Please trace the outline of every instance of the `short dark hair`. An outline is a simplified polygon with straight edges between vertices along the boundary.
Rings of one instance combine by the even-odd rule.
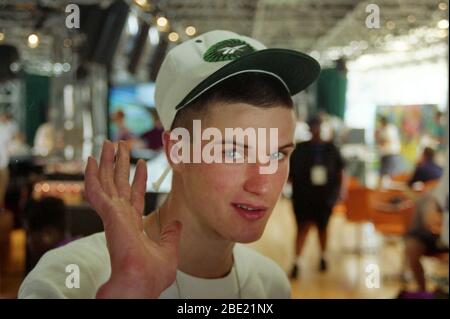
[[[384,116],[380,116],[380,123],[384,125],[388,124],[389,122],[389,121],[388,117],[383,115]]]
[[[430,161],[434,159],[435,153],[434,149],[430,147],[425,147],[423,151],[423,155],[426,160]]]
[[[316,126],[320,126],[322,123],[322,119],[319,115],[315,115],[308,120],[308,125],[311,127]]]
[[[247,72],[231,77],[218,84],[194,100],[182,109],[177,112],[171,128],[182,127],[191,130],[193,120],[201,117],[205,115],[210,105],[217,102],[234,103],[245,103],[264,108],[274,107],[275,105],[288,108],[293,108],[293,102],[287,89],[281,81],[270,75],[262,73],[252,72]]]

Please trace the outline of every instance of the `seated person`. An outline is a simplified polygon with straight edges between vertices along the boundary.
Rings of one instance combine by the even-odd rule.
[[[412,225],[406,237],[406,260],[413,274],[415,280],[418,286],[418,290],[422,292],[426,292],[426,284],[424,270],[420,260],[422,256],[443,254],[447,254],[446,258],[448,259],[449,248],[442,240],[441,234],[443,223],[443,210],[441,206],[433,195],[428,194],[417,201],[416,211]]]
[[[148,131],[141,135],[141,137],[140,137],[145,143],[146,148],[157,151],[162,150],[163,147],[162,136],[164,129],[160,119],[155,109],[150,109],[150,111],[152,115],[153,121],[153,125],[152,129]]]
[[[425,147],[423,151],[422,156],[416,167],[412,177],[411,178],[408,183],[411,188],[415,183],[420,182],[424,183],[440,179],[443,173],[442,168],[434,162],[435,153],[433,149],[429,147]]]

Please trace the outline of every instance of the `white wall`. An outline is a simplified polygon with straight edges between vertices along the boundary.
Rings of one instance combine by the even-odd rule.
[[[365,56],[348,65],[348,71],[347,107],[345,119],[347,126],[358,128],[367,128],[366,138],[368,143],[373,143],[373,130],[374,128],[376,105],[382,105],[437,104],[441,110],[446,110],[448,100],[448,65],[444,58],[435,61],[431,61],[401,65],[394,67],[385,67],[366,69],[363,66],[369,57]]]

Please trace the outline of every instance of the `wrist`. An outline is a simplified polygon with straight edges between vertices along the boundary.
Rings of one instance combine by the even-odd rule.
[[[115,280],[110,280],[108,281],[100,287],[96,294],[96,299],[157,299],[161,293],[154,290],[148,287],[152,286],[140,283],[137,285],[131,283],[131,281]]]

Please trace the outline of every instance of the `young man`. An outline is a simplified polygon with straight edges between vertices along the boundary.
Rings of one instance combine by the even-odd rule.
[[[19,297],[155,298],[289,298],[290,288],[286,275],[273,261],[238,243],[250,243],[260,238],[288,175],[289,156],[293,149],[294,121],[291,96],[303,90],[317,78],[320,68],[314,59],[295,51],[280,49],[267,49],[256,40],[227,31],[212,31],[185,42],[168,52],[157,77],[155,94],[157,109],[165,130],[163,135],[164,149],[173,173],[171,191],[160,208],[146,218],[142,218],[145,188],[147,176],[145,162],[138,162],[133,183],[129,185],[129,153],[125,144],[120,142],[116,160],[113,145],[108,141],[104,143],[99,167],[94,159],[90,158],[86,168],[86,196],[103,220],[105,232],[82,239],[45,255],[35,269],[25,280],[19,292]],[[206,128],[215,128],[221,136],[226,136],[226,129],[237,128],[254,130],[276,128],[279,133],[266,144],[249,139],[239,144],[236,140],[216,139],[214,145],[222,148],[215,158],[224,161],[208,162],[204,160],[205,151],[211,141],[201,140],[201,161],[180,161],[180,145],[188,145],[193,157],[198,156],[195,120],[201,120],[201,137],[205,136]],[[66,288],[66,264],[79,265],[80,281],[78,289]],[[267,152],[255,162],[247,161],[250,151],[263,149],[269,143]],[[172,133],[177,129],[183,129],[193,137],[181,144]],[[273,174],[261,174],[266,158],[278,165]]]

